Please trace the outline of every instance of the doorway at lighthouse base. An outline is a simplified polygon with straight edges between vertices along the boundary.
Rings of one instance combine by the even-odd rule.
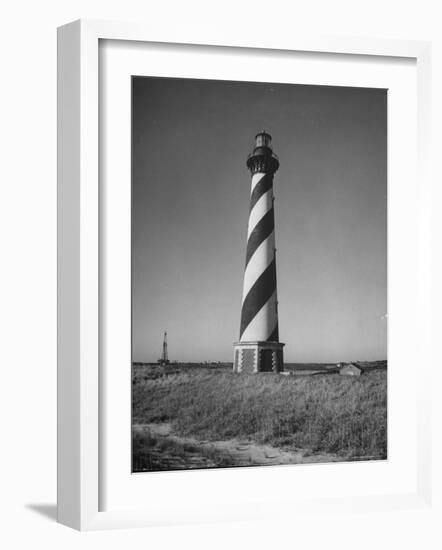
[[[234,358],[233,371],[238,373],[281,372],[284,370],[283,359],[283,343],[275,342],[239,342],[234,344]]]

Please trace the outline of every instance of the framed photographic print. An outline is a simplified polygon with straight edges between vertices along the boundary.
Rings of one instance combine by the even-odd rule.
[[[429,194],[427,182],[429,45],[415,42],[287,37],[270,45],[228,36],[208,44],[196,37],[160,35],[137,25],[83,21],[59,28],[59,447],[59,522],[81,529],[90,529],[290,515],[314,509],[386,508],[425,505],[430,496],[428,365],[417,378],[413,364],[428,357],[429,257],[427,252]]]
[[[132,472],[144,472],[205,468],[387,459],[387,89],[132,76]],[[267,130],[249,131],[270,125],[274,139]]]

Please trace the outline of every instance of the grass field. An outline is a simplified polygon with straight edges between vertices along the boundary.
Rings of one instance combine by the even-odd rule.
[[[334,374],[315,376],[280,376],[272,374],[238,375],[224,368],[177,369],[165,375],[158,375],[158,367],[133,367],[133,424],[169,423],[177,437],[211,441],[230,440],[249,441],[289,450],[302,450],[304,456],[319,454],[334,454],[343,460],[374,459],[385,459],[387,454],[387,373],[385,369],[370,371],[359,377],[345,377]],[[158,441],[151,435],[142,435],[134,433],[133,450],[134,463],[153,461],[153,465],[141,469],[161,469],[161,445],[166,446],[178,456],[186,452],[183,442]],[[213,455],[207,457],[207,465],[231,465],[225,454],[219,460]],[[150,452],[153,448],[157,451],[153,459]]]

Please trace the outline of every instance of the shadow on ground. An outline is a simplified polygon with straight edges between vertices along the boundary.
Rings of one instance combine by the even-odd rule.
[[[48,519],[52,521],[56,521],[57,517],[57,506],[54,504],[26,504],[25,507],[30,510],[35,512]]]

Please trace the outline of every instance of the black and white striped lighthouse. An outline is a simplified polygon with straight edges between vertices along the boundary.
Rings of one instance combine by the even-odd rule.
[[[233,368],[235,372],[281,372],[283,368],[283,344],[279,342],[277,299],[274,214],[273,177],[279,166],[278,157],[273,153],[270,135],[264,131],[256,135],[254,151],[247,157],[247,166],[252,174],[245,271],[244,278],[239,342],[234,344],[234,364]]]

